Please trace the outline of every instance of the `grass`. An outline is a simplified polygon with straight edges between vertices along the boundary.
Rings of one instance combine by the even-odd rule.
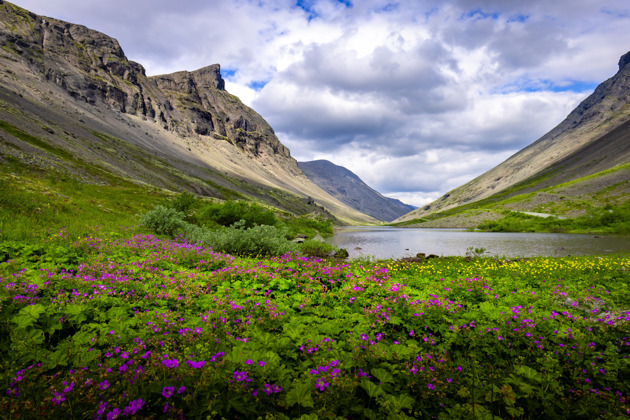
[[[600,209],[592,209],[582,216],[571,219],[560,219],[556,217],[543,218],[518,212],[506,211],[501,219],[480,224],[478,229],[494,232],[542,232],[565,233],[579,233],[584,232],[604,234],[630,234],[630,200],[619,206],[607,205]]]

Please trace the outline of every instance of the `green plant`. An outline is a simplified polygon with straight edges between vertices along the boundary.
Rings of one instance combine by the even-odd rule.
[[[323,258],[331,256],[333,252],[333,246],[326,242],[311,239],[307,239],[302,243],[300,245],[300,251],[306,255],[311,256]]]
[[[258,225],[248,228],[244,221],[240,221],[231,226],[213,230],[189,224],[185,224],[183,236],[189,241],[202,243],[207,246],[211,246],[214,250],[235,255],[252,256],[278,256],[297,251],[299,247],[286,238],[286,229],[265,225]]]
[[[142,217],[141,222],[143,225],[160,235],[166,235],[172,237],[177,232],[185,226],[185,214],[172,208],[169,208],[159,205],[147,213]]]
[[[187,191],[183,191],[174,198],[172,199],[170,204],[172,208],[182,213],[187,214],[196,203],[197,201],[196,197],[191,193]]]
[[[230,226],[242,220],[248,228],[256,225],[266,225],[273,226],[278,223],[277,219],[272,211],[256,203],[248,203],[244,201],[228,201],[223,203],[215,203],[207,205],[200,209],[197,218],[200,224],[209,226],[214,225]]]
[[[476,257],[481,257],[486,253],[486,249],[483,247],[477,248],[472,246],[467,248],[466,252],[466,256],[471,258]]]

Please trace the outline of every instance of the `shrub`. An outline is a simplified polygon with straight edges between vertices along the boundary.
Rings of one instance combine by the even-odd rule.
[[[311,239],[306,239],[300,246],[301,252],[309,256],[319,257],[322,258],[327,257],[331,255],[333,251],[333,247],[331,244],[324,242]]]
[[[315,235],[318,233],[331,235],[333,232],[332,221],[323,219],[313,218],[306,216],[302,216],[290,219],[285,222],[289,230],[291,237],[296,237],[299,233],[310,237]]]
[[[206,206],[199,211],[198,219],[201,224],[210,225],[218,224],[224,226],[230,226],[244,219],[245,227],[252,227],[256,225],[264,225],[275,226],[278,222],[274,213],[260,205],[254,203],[252,204],[242,201],[226,201],[228,202],[211,204]]]
[[[210,246],[216,251],[234,255],[249,256],[280,256],[292,252],[298,252],[297,245],[286,239],[286,229],[265,225],[259,225],[246,229],[244,221],[240,221],[230,227],[224,228],[213,231],[209,229],[187,224],[184,230],[184,237],[191,242],[201,242],[205,245]]]
[[[170,207],[180,212],[184,213],[188,213],[191,209],[191,208],[197,201],[194,195],[188,191],[184,191],[179,194],[171,200]]]
[[[168,208],[158,204],[155,208],[144,215],[141,220],[142,224],[157,234],[170,236],[171,237],[175,235],[177,231],[184,227],[186,223],[184,220],[185,218],[185,214],[172,208]]]

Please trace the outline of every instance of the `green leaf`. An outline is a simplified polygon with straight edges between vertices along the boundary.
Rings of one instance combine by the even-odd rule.
[[[87,315],[85,314],[86,310],[86,306],[80,305],[69,305],[65,311],[68,316],[68,319],[72,322],[76,324],[80,324],[87,319]]]
[[[298,404],[304,407],[314,407],[313,402],[312,396],[312,392],[313,386],[307,382],[303,384],[298,384],[289,391],[286,396],[286,401],[289,406],[294,406],[292,405]]]
[[[364,378],[360,384],[360,385],[368,394],[370,398],[374,398],[380,395],[384,395],[385,394],[381,386],[375,384]]]
[[[513,417],[520,417],[523,415],[524,411],[524,409],[520,407],[516,407],[506,406],[505,408],[508,414]]]
[[[385,370],[381,368],[372,368],[371,373],[382,383],[394,383],[394,379],[392,375],[388,372]]]
[[[21,309],[18,314],[10,320],[16,324],[17,324],[18,328],[26,328],[33,325],[37,321],[41,314],[45,312],[44,306],[40,304],[36,304],[34,305],[29,305]]]
[[[516,372],[519,375],[531,380],[536,380],[534,381],[541,382],[541,378],[538,372],[528,366],[527,366],[521,365],[523,366],[519,366]]]
[[[406,394],[402,394],[397,396],[391,395],[386,395],[386,400],[388,400],[397,411],[404,409],[409,409],[409,410],[413,409],[413,404],[415,400]]]

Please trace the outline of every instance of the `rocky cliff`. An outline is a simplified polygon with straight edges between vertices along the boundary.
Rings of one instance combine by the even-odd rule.
[[[326,160],[318,160],[309,162],[298,162],[299,167],[309,179],[336,198],[353,208],[380,220],[389,222],[413,210],[413,206],[408,205],[398,200],[386,197],[364,183],[357,175],[345,168],[334,164]]]
[[[95,168],[132,181],[175,190],[186,189],[220,198],[251,197],[292,211],[296,201],[316,202],[344,219],[366,222],[372,219],[340,202],[308,180],[300,170],[288,150],[276,137],[273,130],[260,115],[226,91],[218,63],[195,71],[148,77],[142,65],[127,59],[118,42],[113,38],[84,26],[34,14],[5,1],[0,2],[0,120],[4,123],[0,135],[0,161],[18,160],[45,170],[54,169],[75,175],[86,182],[108,182],[96,173]],[[61,150],[72,158],[62,159],[49,150]]]
[[[630,133],[627,124],[630,119],[630,52],[620,57],[618,73],[604,82],[557,126],[532,144],[489,171],[467,183],[449,192],[434,202],[400,218],[401,221],[414,219],[487,198],[518,185],[545,176],[544,182],[531,182],[527,189],[531,191],[555,184],[569,181],[599,172],[630,161]],[[525,191],[521,188],[513,194]]]

